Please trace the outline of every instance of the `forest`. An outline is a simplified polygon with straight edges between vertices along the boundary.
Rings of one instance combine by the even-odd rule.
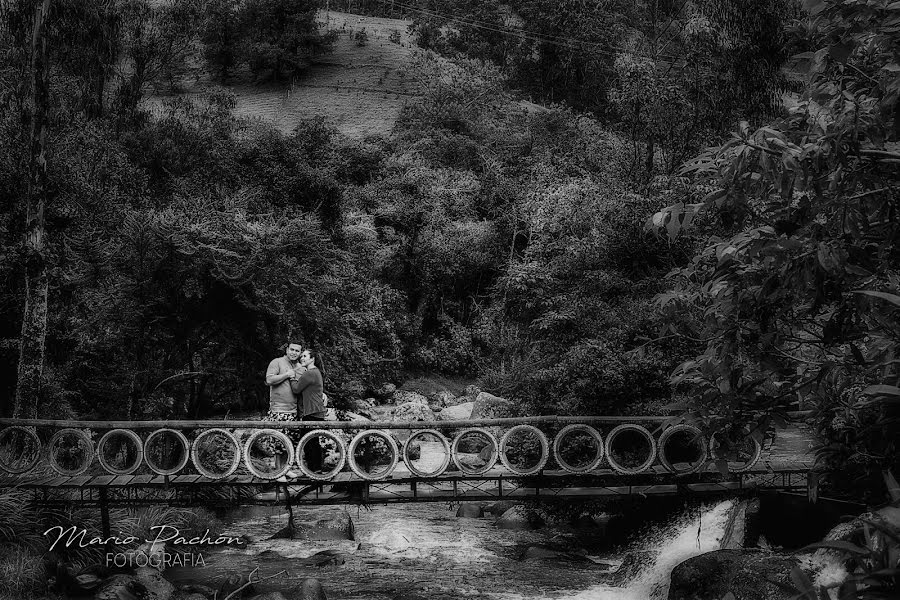
[[[265,366],[293,336],[323,352],[328,392],[341,407],[386,383],[431,374],[477,381],[480,388],[514,400],[520,415],[668,414],[765,438],[795,410],[805,410],[825,441],[819,451],[822,462],[843,467],[832,486],[866,500],[886,497],[882,474],[900,463],[898,188],[900,181],[900,2],[764,0],[748,14],[740,4],[723,0],[564,1],[528,0],[358,1],[330,8],[410,20],[416,58],[405,69],[421,91],[406,103],[390,135],[351,139],[312,114],[288,133],[234,115],[235,95],[223,91],[196,98],[178,95],[179,82],[202,71],[219,81],[289,87],[328,54],[334,40],[315,23],[322,0],[40,0],[0,1],[0,415],[127,419],[260,413],[266,407]],[[161,106],[152,110],[147,98],[164,92]]]

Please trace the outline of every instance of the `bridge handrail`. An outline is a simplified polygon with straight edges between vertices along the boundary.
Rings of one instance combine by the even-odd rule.
[[[100,429],[158,429],[162,428],[183,429],[211,428],[253,429],[407,429],[505,426],[523,424],[620,423],[651,423],[680,422],[679,416],[554,416],[517,417],[436,421],[281,421],[277,422],[256,420],[183,420],[122,421],[27,419],[0,418],[0,426],[23,426]]]

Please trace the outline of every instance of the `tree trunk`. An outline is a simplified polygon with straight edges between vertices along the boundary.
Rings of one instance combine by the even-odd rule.
[[[45,215],[47,184],[46,151],[48,99],[47,41],[45,35],[45,23],[51,0],[36,0],[35,6],[31,52],[31,75],[29,99],[25,115],[30,128],[30,150],[29,177],[26,212],[25,252],[26,258],[26,295],[20,342],[20,352],[13,418],[36,418],[38,399],[42,385],[48,305],[48,277],[46,260]]]

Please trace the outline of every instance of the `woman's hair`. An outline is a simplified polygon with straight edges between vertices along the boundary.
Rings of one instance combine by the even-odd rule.
[[[314,363],[315,367],[321,371],[324,378],[324,374],[325,370],[324,367],[324,363],[320,352],[311,348],[307,348],[303,351],[309,353],[310,357],[313,358]]]

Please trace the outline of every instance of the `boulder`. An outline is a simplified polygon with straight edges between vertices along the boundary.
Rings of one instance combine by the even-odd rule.
[[[466,397],[474,399],[481,393],[481,389],[474,385],[469,385],[465,387],[464,394]]]
[[[385,383],[374,393],[378,398],[383,401],[389,401],[397,390],[396,384],[389,383]]]
[[[139,598],[145,591],[144,586],[138,583],[133,575],[117,574],[103,580],[98,591],[93,598],[96,600],[119,600],[131,598]]]
[[[484,511],[481,505],[470,503],[461,503],[455,515],[458,517],[465,518],[480,518],[484,516]]]
[[[506,417],[511,415],[512,408],[512,404],[509,400],[483,392],[480,392],[476,397],[471,415],[471,419],[488,419]]]
[[[393,420],[405,422],[410,421],[432,421],[436,420],[434,412],[424,403],[412,401],[398,405],[393,415]]]
[[[471,417],[474,407],[474,402],[467,402],[453,406],[449,406],[441,410],[439,417],[441,421],[456,420],[467,420]]]
[[[456,460],[462,466],[475,470],[480,469],[486,465],[486,461],[480,458],[478,454],[464,453],[457,453]]]
[[[134,579],[145,588],[145,594],[141,597],[146,600],[169,600],[176,594],[176,587],[170,582],[164,578],[160,571],[152,567],[140,567],[134,570]]]
[[[288,589],[283,592],[287,600],[326,600],[326,594],[320,581],[314,578],[306,578],[300,584]]]
[[[74,584],[70,591],[74,595],[83,595],[94,590],[98,589],[102,582],[101,578],[97,575],[92,573],[78,574],[74,578]]]
[[[543,519],[533,511],[521,505],[517,505],[509,509],[500,516],[497,521],[497,526],[502,529],[525,530],[532,530],[537,529],[543,526]]]
[[[390,421],[392,417],[395,407],[391,405],[379,405],[381,406],[376,406],[369,410],[368,413],[371,417],[373,421]]]
[[[484,512],[489,513],[496,517],[499,517],[510,509],[517,505],[514,501],[506,500],[501,500],[489,504],[484,507]]]
[[[215,597],[220,598],[225,598],[249,582],[247,576],[238,572],[232,571],[228,573],[225,581],[220,586]],[[254,583],[242,589],[241,594],[251,595],[255,591]],[[241,597],[240,593],[235,596]]]
[[[392,400],[395,404],[400,405],[410,403],[415,403],[423,405],[427,407],[428,403],[428,399],[423,395],[416,392],[398,390],[393,395]]]
[[[785,590],[792,589],[790,572],[799,563],[795,557],[788,557],[755,550],[717,550],[693,557],[677,565],[671,575],[668,600],[720,600],[730,591],[736,600],[786,600],[797,595]],[[785,589],[769,580],[776,581],[784,585]]]
[[[346,563],[345,555],[334,549],[326,549],[318,552],[306,559],[305,558],[305,563],[316,567],[337,566],[342,565]]]
[[[350,400],[347,405],[348,410],[365,416],[369,416],[369,411],[378,404],[377,400],[373,398],[367,398],[365,399],[358,399]]]
[[[429,397],[430,405],[443,408],[454,405],[456,399],[453,393],[445,390],[444,390],[433,393]]]
[[[327,421],[352,421],[371,422],[370,418],[355,412],[344,410],[340,410],[333,408],[329,408],[325,410],[327,415],[323,418]]]
[[[329,509],[310,509],[295,514],[292,522],[273,535],[271,539],[292,539],[312,541],[335,540],[355,540],[355,530],[353,522],[348,512],[344,508]]]

